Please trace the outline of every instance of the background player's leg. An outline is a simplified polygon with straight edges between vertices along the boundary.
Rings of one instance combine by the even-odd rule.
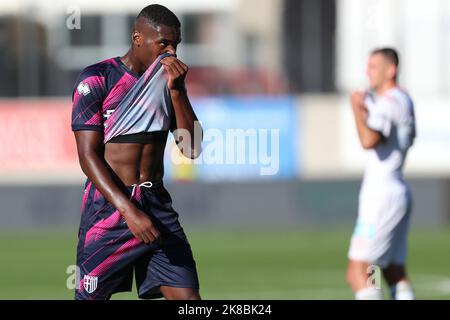
[[[369,263],[366,262],[350,260],[347,271],[347,281],[350,286],[355,294],[355,300],[382,300],[383,298],[381,290],[373,287],[369,287],[367,283],[368,277],[367,271],[369,267]]]
[[[398,215],[402,216],[402,218],[393,231],[391,254],[391,260],[387,267],[383,269],[383,275],[390,288],[391,298],[395,300],[412,300],[416,298],[407,275],[405,264],[407,253],[407,238],[409,227],[409,223],[411,208],[411,202],[410,198],[406,197],[407,203],[405,215],[405,209],[401,208],[398,211]]]
[[[161,286],[160,289],[161,292],[167,300],[201,300],[201,298],[197,289],[189,288],[180,288],[164,286]]]
[[[386,280],[389,285],[393,285],[401,281],[408,281],[405,268],[403,265],[391,265],[384,269],[383,270],[383,274]]]
[[[383,270],[383,274],[390,288],[391,296],[393,300],[414,300],[415,296],[411,285],[406,273],[405,265],[391,265],[384,269]]]

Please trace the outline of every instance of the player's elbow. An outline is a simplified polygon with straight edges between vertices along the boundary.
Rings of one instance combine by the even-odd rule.
[[[82,152],[84,153],[79,152],[78,155],[79,162],[81,169],[86,176],[90,170],[88,169],[91,162],[92,162],[91,157],[89,154]]]
[[[202,149],[200,148],[196,148],[198,149],[192,149],[190,153],[187,155],[185,155],[186,157],[191,159],[194,160],[200,157],[201,153],[202,153]]]
[[[202,148],[200,147],[196,148],[192,147],[183,147],[181,143],[179,143],[178,146],[178,148],[182,155],[187,158],[193,160],[199,158],[202,152]]]
[[[370,150],[376,147],[377,143],[375,141],[371,140],[362,140],[361,142],[362,148],[366,150]]]
[[[191,144],[187,144],[182,141],[177,142],[178,149],[180,150],[182,155],[187,158],[190,159],[194,160],[200,157],[200,156],[202,152],[202,140],[198,140]]]
[[[78,154],[79,162],[81,168],[84,174],[88,175],[91,170],[89,169],[93,166],[94,166],[97,161],[98,157],[97,151],[86,149],[82,150],[78,150]]]
[[[361,138],[361,144],[364,149],[367,150],[373,149],[380,143],[381,139],[381,135],[378,133],[372,133],[374,134],[369,134]]]

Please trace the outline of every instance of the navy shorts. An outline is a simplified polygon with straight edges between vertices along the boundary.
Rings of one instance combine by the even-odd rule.
[[[77,264],[80,273],[79,284],[76,289],[75,298],[80,300],[93,299],[108,299],[113,293],[127,291],[131,292],[134,272],[139,298],[149,299],[162,297],[159,286],[166,286],[182,288],[199,288],[196,266],[188,240],[178,220],[178,213],[173,210],[171,196],[161,183],[151,188],[137,187],[132,197],[132,186],[125,190],[137,207],[149,216],[161,234],[161,241],[157,244],[145,244],[134,237],[120,213],[111,205],[95,187],[93,183],[88,180],[85,186],[85,191],[82,204],[82,211],[77,252]]]

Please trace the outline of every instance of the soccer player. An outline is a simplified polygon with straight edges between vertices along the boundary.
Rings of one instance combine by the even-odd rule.
[[[77,252],[77,265],[80,271],[79,283],[75,293],[75,299],[109,299],[114,292],[131,291],[134,272],[139,298],[200,299],[197,271],[190,245],[178,219],[178,213],[173,209],[171,197],[163,185],[163,156],[169,130],[173,133],[178,146],[184,155],[193,159],[199,157],[202,131],[188,98],[184,83],[188,67],[176,57],[177,45],[181,42],[180,22],[173,12],[161,5],[149,5],[140,12],[135,21],[131,36],[131,47],[124,56],[112,58],[87,67],[81,73],[76,83],[73,95],[72,129],[76,139],[80,165],[87,178],[83,200]]]
[[[379,267],[389,285],[392,298],[400,300],[414,300],[414,294],[406,272],[405,263],[407,252],[407,237],[411,208],[411,194],[408,186],[404,181],[402,172],[408,149],[412,146],[415,136],[415,120],[412,100],[406,92],[399,88],[397,80],[398,76],[399,58],[397,52],[391,47],[372,51],[368,62],[367,73],[371,88],[368,92],[357,91],[352,94],[351,101],[354,118],[362,147],[367,151],[367,162],[359,199],[359,208],[357,223],[351,240],[347,279],[357,299],[363,300],[367,299],[378,300],[383,298],[380,288],[371,284],[370,270],[375,266]]]

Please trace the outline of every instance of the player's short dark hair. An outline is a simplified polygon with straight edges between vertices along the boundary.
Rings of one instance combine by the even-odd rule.
[[[397,67],[399,66],[399,55],[397,51],[395,49],[391,48],[380,48],[372,51],[372,55],[377,54],[382,54],[384,57],[386,59]]]
[[[153,4],[145,7],[141,11],[136,18],[136,20],[143,18],[147,20],[152,26],[167,25],[165,26],[180,28],[181,25],[179,20],[175,14],[166,7],[158,4]]]

